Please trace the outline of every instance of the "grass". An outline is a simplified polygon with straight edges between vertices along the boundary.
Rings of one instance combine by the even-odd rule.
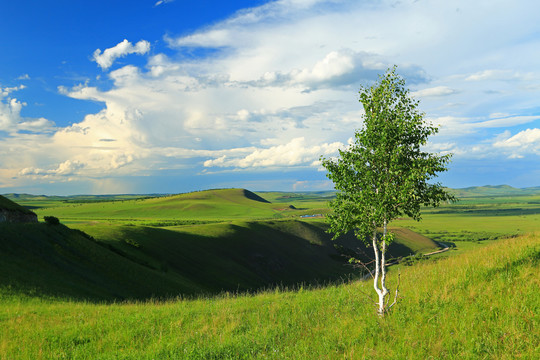
[[[255,194],[243,189],[220,189],[184,194],[140,199],[103,202],[79,203],[38,209],[36,213],[40,216],[53,215],[68,223],[76,223],[92,221],[111,221],[136,224],[142,221],[164,222],[189,221],[211,222],[244,219],[266,219],[290,217],[295,211],[284,204],[273,204],[266,201]]]
[[[7,359],[91,358],[110,359],[300,359],[410,359],[533,359],[539,356],[540,280],[537,275],[540,268],[540,236],[535,235],[502,240],[455,257],[425,262],[402,269],[401,298],[394,312],[384,319],[378,319],[371,303],[364,294],[372,291],[370,282],[358,281],[319,288],[303,288],[293,291],[276,289],[249,295],[235,295],[225,293],[217,297],[189,300],[155,301],[102,304],[4,296],[0,304],[0,357]],[[390,282],[395,284],[397,272],[391,271]]]
[[[0,224],[0,288],[13,288],[22,293],[31,293],[35,296],[64,296],[81,300],[110,300],[161,298],[202,294],[214,294],[224,291],[251,291],[276,285],[292,286],[302,282],[309,284],[324,283],[357,274],[340,254],[346,249],[355,249],[360,246],[354,238],[348,236],[332,243],[324,221],[274,220],[270,221],[242,221],[162,228],[98,224],[92,225],[79,225],[76,231],[62,225],[34,224]],[[409,238],[390,246],[392,256],[405,256],[420,251],[437,249],[437,243],[402,228]],[[370,253],[364,247],[363,253]]]
[[[22,213],[27,214],[31,213],[31,211],[24,207],[12,201],[7,198],[0,195],[0,211],[3,210],[14,211]]]
[[[305,281],[307,275],[328,274],[337,269],[328,260],[340,257],[333,244],[349,250],[355,246],[346,238],[331,244],[321,219],[302,221],[294,219],[303,214],[327,212],[328,193],[308,194],[259,193],[268,203],[238,188],[149,199],[71,204],[53,202],[47,210],[35,199],[30,199],[40,215],[52,215],[92,235],[93,239],[73,229],[36,224],[30,226],[2,225],[0,233],[0,359],[304,359],[540,359],[540,277],[540,233],[540,197],[535,193],[508,196],[510,190],[498,186],[464,190],[461,202],[427,210],[420,224],[405,218],[391,223],[398,240],[393,250],[425,253],[435,249],[431,238],[453,246],[449,252],[410,260],[411,266],[400,265],[389,267],[389,284],[394,289],[401,271],[400,300],[392,313],[382,320],[375,315],[372,283],[344,276],[338,271],[333,279],[350,279],[341,283]],[[173,290],[183,286],[189,296],[176,297]],[[281,286],[274,286],[276,279],[284,279]],[[240,278],[246,287],[237,287]]]
[[[425,209],[421,223],[408,219],[401,219],[392,223],[396,226],[405,227],[420,233],[436,241],[455,243],[459,246],[459,242],[492,240],[530,233],[540,229],[540,195],[522,195],[520,196],[488,196],[461,198],[459,202],[432,209]]]

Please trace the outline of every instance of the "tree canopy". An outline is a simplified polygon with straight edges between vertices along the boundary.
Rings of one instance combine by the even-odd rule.
[[[439,172],[446,171],[451,154],[435,154],[424,150],[429,136],[438,133],[437,127],[425,121],[423,112],[418,110],[419,102],[412,98],[403,78],[397,74],[395,66],[379,77],[379,81],[369,87],[362,87],[359,92],[359,100],[364,108],[363,127],[355,132],[354,141],[346,150],[340,150],[338,159],[322,159],[322,163],[328,172],[327,177],[332,180],[337,191],[336,199],[330,203],[333,213],[328,216],[331,231],[337,236],[353,230],[358,239],[373,245],[376,260],[380,261],[375,270],[376,278],[382,273],[382,290],[386,289],[384,282],[384,253],[393,236],[387,231],[387,224],[398,217],[407,216],[421,220],[421,206],[436,206],[442,201],[455,199],[440,184],[431,182]],[[382,236],[376,236],[379,228],[383,228]]]

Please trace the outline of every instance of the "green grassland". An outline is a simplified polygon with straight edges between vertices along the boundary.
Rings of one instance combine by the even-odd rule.
[[[159,194],[135,195],[126,194],[124,195],[83,195],[61,196],[54,196],[8,193],[10,194],[4,194],[3,196],[23,206],[28,209],[36,209],[48,207],[64,206],[68,204],[92,203],[118,201],[142,199],[163,196]]]
[[[83,222],[90,220],[97,220],[121,222],[129,222],[146,225],[140,222],[154,223],[161,221],[166,223],[179,224],[183,222],[211,222],[244,219],[269,219],[290,217],[294,210],[286,204],[272,203],[245,189],[220,189],[176,195],[142,199],[86,203],[80,203],[36,209],[37,215],[53,215],[62,219],[67,223]]]
[[[437,241],[473,241],[495,239],[533,232],[540,229],[540,195],[521,195],[519,196],[495,196],[460,198],[460,201],[454,204],[449,204],[433,209],[425,209],[422,221],[416,222],[409,219],[403,219],[396,221],[394,225],[411,229]]]
[[[310,284],[323,283],[356,276],[358,272],[349,265],[343,254],[356,250],[359,258],[369,262],[369,250],[359,245],[353,237],[344,237],[333,243],[326,231],[327,225],[321,221],[279,220],[281,221],[237,222],[161,228],[137,226],[107,225],[93,225],[79,226],[84,232],[70,229],[62,225],[34,224],[0,225],[0,289],[28,293],[43,297],[57,296],[89,301],[183,297],[204,294],[215,294],[225,291],[243,292],[278,286],[294,286],[300,283]],[[402,228],[399,238],[389,249],[390,255],[396,257],[436,250],[438,245],[429,239]]]
[[[371,282],[359,281],[316,288],[301,288],[294,291],[279,289],[246,295],[223,294],[217,297],[188,300],[153,301],[103,304],[22,297],[4,297],[0,303],[0,359],[48,359],[53,358],[88,359],[303,359],[536,359],[540,354],[540,298],[538,273],[540,269],[540,238],[537,234],[499,241],[454,257],[425,262],[401,269],[400,301],[392,314],[382,320],[376,315],[371,300],[365,296],[373,291]],[[397,272],[391,270],[389,281],[395,285]]]
[[[0,359],[98,358],[103,359],[269,359],[430,359],[535,359],[540,357],[539,317],[540,309],[540,233],[540,193],[535,189],[514,189],[503,186],[460,189],[460,202],[425,210],[422,222],[399,218],[390,225],[397,238],[389,250],[391,257],[428,253],[440,248],[439,243],[452,247],[450,251],[428,257],[417,255],[389,268],[389,282],[394,289],[400,272],[400,300],[393,313],[381,320],[374,312],[373,283],[361,280],[359,270],[351,268],[345,261],[351,253],[367,262],[371,252],[349,235],[332,242],[323,218],[302,218],[303,214],[326,214],[333,192],[307,193],[250,192],[243,189],[227,189],[157,197],[134,196],[89,198],[79,197],[58,198],[23,196],[20,201],[41,216],[57,216],[64,225],[36,224],[0,224]]]

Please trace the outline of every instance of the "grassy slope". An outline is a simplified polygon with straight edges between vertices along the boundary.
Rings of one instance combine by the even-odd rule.
[[[92,241],[78,232],[63,226],[53,226],[42,224],[4,224],[0,226],[0,293],[21,292],[38,296],[83,299],[103,299],[148,298],[153,295],[170,296],[178,295],[180,288],[183,292],[194,293],[205,289],[199,285],[194,284],[184,277],[175,277],[153,269],[140,262],[135,262],[124,256]]]
[[[76,359],[96,358],[159,359],[332,359],[535,359],[539,357],[540,288],[540,238],[539,234],[503,240],[456,257],[426,262],[402,269],[399,303],[391,315],[381,320],[376,316],[372,302],[363,295],[373,293],[371,282],[359,282],[310,290],[265,292],[254,296],[227,296],[189,301],[151,302],[103,305],[15,298],[4,299],[0,304],[0,358],[25,358],[40,359],[52,357]],[[397,275],[391,271],[389,281],[395,285]]]
[[[31,211],[7,198],[0,195],[0,210],[4,209],[7,210],[11,211],[15,211],[28,214],[29,213],[31,213]]]
[[[270,218],[281,217],[292,210],[282,204],[272,204],[259,197],[255,194],[243,189],[223,189],[221,190],[211,190],[171,196],[146,199],[93,203],[74,204],[67,206],[41,209],[37,211],[38,215],[53,215],[63,219],[81,219],[85,220],[98,219],[105,219],[131,221],[142,220],[217,220]]]
[[[48,227],[44,225],[5,227],[0,237],[1,246],[12,249],[1,254],[5,276],[0,280],[0,284],[15,286],[46,295],[61,294],[78,298],[109,299],[161,297],[240,290],[250,290],[281,284],[290,285],[301,282],[325,281],[338,278],[352,272],[341,253],[360,248],[360,254],[372,254],[351,237],[344,237],[336,243],[341,246],[337,252],[326,231],[327,227],[323,221],[257,221],[237,220],[211,224],[187,226],[169,226],[165,228],[121,225],[124,222],[84,221],[72,225],[92,236],[88,238],[65,227]],[[81,216],[93,219],[132,216],[134,220],[155,217],[155,222],[165,216],[197,217],[202,220],[219,216],[228,217],[255,218],[275,213],[275,208],[283,209],[283,204],[272,204],[255,194],[243,189],[205,191],[162,198],[84,204],[50,209],[55,216],[63,215],[79,221]],[[391,256],[406,256],[415,252],[432,251],[437,248],[437,244],[417,234],[401,229],[396,243],[389,250]]]
[[[0,232],[0,286],[5,290],[9,287],[14,287],[36,295],[110,300],[111,299],[162,297],[231,291],[255,290],[280,284],[290,286],[301,282],[310,283],[337,279],[357,272],[348,266],[325,231],[327,225],[321,221],[280,220],[282,221],[237,222],[178,227],[156,228],[138,226],[90,225],[79,227],[96,239],[90,239],[64,226],[49,226],[45,224],[3,225]],[[406,233],[406,239],[391,246],[389,250],[393,256],[405,256],[417,251],[435,250],[438,246],[428,239],[401,229]],[[345,237],[336,243],[355,250],[358,244],[354,239]],[[362,247],[361,253],[372,254]]]

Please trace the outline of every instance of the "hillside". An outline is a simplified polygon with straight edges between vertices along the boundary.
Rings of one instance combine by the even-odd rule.
[[[454,194],[459,197],[476,197],[511,196],[519,196],[536,195],[540,195],[540,187],[518,188],[513,187],[508,185],[486,185],[484,186],[479,186],[456,189],[450,189]]]
[[[0,210],[4,210],[13,211],[25,214],[32,214],[32,211],[3,196],[0,195]]]
[[[290,212],[294,209],[282,204],[272,204],[261,197],[245,189],[219,189],[168,196],[130,200],[120,200],[107,202],[71,204],[49,208],[44,208],[37,210],[38,215],[53,215],[63,219],[107,219],[128,221],[133,220],[214,220],[225,220],[249,218],[256,219],[283,217],[285,213]]]
[[[142,264],[131,260],[118,251],[114,251],[90,239],[81,233],[61,225],[55,226],[41,223],[37,224],[0,224],[0,292],[13,292],[36,296],[81,299],[102,299],[149,298],[154,294],[164,296],[177,296],[180,292],[195,293],[204,289],[181,278],[169,277]]]
[[[299,220],[283,219],[285,213],[297,216],[302,212],[282,203],[272,204],[260,196],[244,189],[213,190],[156,198],[73,204],[38,209],[41,216],[54,215],[71,227],[36,224],[32,226],[4,226],[0,232],[0,272],[7,276],[0,278],[0,286],[19,288],[45,296],[53,296],[94,299],[142,299],[152,297],[182,296],[225,291],[251,291],[277,285],[293,286],[299,283],[324,282],[359,273],[346,262],[352,255],[366,262],[371,261],[371,251],[361,244],[351,235],[333,241],[327,232],[328,226],[322,219]],[[400,257],[438,249],[438,244],[423,236],[406,229],[395,228],[396,242],[389,247],[389,257]]]
[[[41,295],[93,299],[116,299],[182,296],[194,294],[252,290],[269,287],[279,284],[291,286],[300,282],[309,283],[331,280],[359,272],[347,265],[344,255],[356,251],[359,257],[368,262],[371,252],[348,236],[334,243],[325,231],[327,227],[324,222],[306,222],[294,220],[279,221],[238,222],[162,228],[137,226],[87,225],[79,227],[86,232],[46,224],[14,225],[3,224],[0,231],[0,286],[18,288]],[[414,240],[411,231],[403,229],[409,242],[399,240],[388,249],[392,256],[406,256],[412,253],[437,249],[437,244],[417,234]]]
[[[531,236],[501,240],[454,257],[424,262],[401,269],[400,299],[392,313],[383,320],[376,315],[372,304],[373,290],[371,281],[357,281],[311,289],[306,287],[293,291],[275,290],[246,295],[230,295],[190,300],[154,301],[105,304],[27,299],[19,297],[0,299],[0,359],[35,359],[52,357],[74,359],[110,358],[141,359],[484,359],[537,359],[539,352],[539,307],[540,235]],[[397,271],[390,270],[388,281],[395,287]]]

